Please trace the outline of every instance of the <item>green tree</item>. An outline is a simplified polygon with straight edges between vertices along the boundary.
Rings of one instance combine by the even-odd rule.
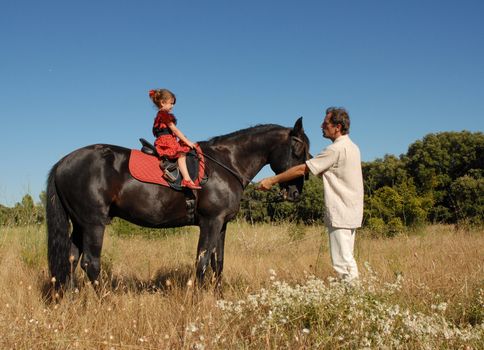
[[[466,175],[455,180],[452,184],[450,190],[450,195],[452,202],[454,211],[458,221],[464,221],[468,220],[472,223],[481,224],[484,222],[484,179],[482,176],[476,177]]]
[[[401,215],[399,217],[405,226],[414,226],[422,224],[426,222],[430,211],[433,205],[433,198],[428,194],[419,194],[412,178],[411,178],[404,182],[400,183],[395,189],[400,195],[403,201],[403,207]]]
[[[392,187],[407,180],[408,176],[405,167],[405,163],[403,157],[397,158],[396,156],[386,154],[383,159],[377,159],[371,162],[363,162],[362,166],[365,188],[365,193],[369,195],[374,191],[385,186]]]
[[[279,187],[275,186],[268,191],[261,191],[251,184],[246,188],[242,199],[238,216],[252,223],[265,222],[275,222],[288,221],[301,222],[309,224],[311,223],[322,222],[324,210],[323,192],[322,181],[317,177],[310,175],[309,180],[305,181],[301,199],[294,203],[283,201],[279,193]]]
[[[21,226],[39,224],[43,223],[45,220],[45,211],[43,207],[39,204],[35,204],[31,196],[27,194],[22,198],[21,202],[17,202],[12,208],[5,207],[0,205],[0,225],[14,225]]]
[[[480,132],[473,133],[466,131],[461,132],[446,132],[434,134],[429,134],[421,140],[417,141],[410,146],[406,156],[406,168],[409,175],[413,177],[418,189],[422,193],[429,193],[433,196],[434,205],[430,213],[430,219],[435,222],[454,222],[458,219],[454,208],[450,192],[451,185],[457,179],[473,172],[484,170],[484,135]]]
[[[402,216],[404,199],[397,191],[395,188],[388,186],[383,186],[375,191],[371,197],[366,197],[366,201],[364,209],[368,221],[371,218],[379,218],[383,220],[383,222],[388,223],[393,218]]]
[[[39,224],[43,222],[43,209],[35,204],[31,196],[27,193],[22,199],[20,203],[16,203],[13,209],[13,217],[15,224],[21,226],[26,225]]]
[[[365,195],[365,202],[364,213],[366,226],[378,233],[388,232],[389,235],[393,235],[401,231],[403,226],[412,226],[419,225],[425,222],[433,202],[431,197],[427,195],[419,195],[411,178],[407,181],[399,184],[392,187],[388,186],[383,186],[370,195]]]
[[[271,191],[267,193],[266,204],[267,209],[267,213],[269,217],[271,222],[295,221],[299,221],[296,215],[296,211],[294,203],[283,200],[280,194],[280,190],[279,186],[274,186],[275,191]]]
[[[5,206],[1,205],[0,206],[0,225],[7,225],[9,220],[10,214],[11,209]]]
[[[269,218],[267,210],[267,198],[269,193],[276,193],[276,188],[271,189],[271,191],[267,192],[257,190],[256,186],[249,184],[243,193],[243,197],[241,201],[238,217],[252,223],[268,222],[270,218]]]
[[[318,177],[310,175],[308,180],[304,182],[304,187],[302,197],[295,205],[296,213],[297,218],[306,224],[323,223],[324,219],[324,211],[325,209],[324,204],[323,185],[322,180]]]

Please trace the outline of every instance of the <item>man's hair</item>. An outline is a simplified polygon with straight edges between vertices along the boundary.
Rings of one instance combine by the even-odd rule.
[[[334,125],[336,125],[340,124],[341,126],[341,134],[345,135],[349,134],[350,124],[350,118],[348,113],[344,108],[334,107],[330,107],[326,110],[326,114],[330,114],[330,119],[329,117],[330,122]]]

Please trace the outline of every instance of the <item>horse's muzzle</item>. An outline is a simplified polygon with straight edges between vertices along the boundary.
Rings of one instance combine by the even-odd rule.
[[[295,202],[301,199],[301,196],[299,191],[296,186],[290,186],[287,188],[283,188],[279,193],[279,198],[286,201]]]

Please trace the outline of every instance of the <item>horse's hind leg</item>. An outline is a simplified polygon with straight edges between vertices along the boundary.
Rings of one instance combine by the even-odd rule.
[[[83,249],[81,261],[81,267],[85,270],[90,281],[95,284],[98,279],[100,273],[101,265],[101,254],[105,225],[90,225],[83,228],[82,241],[82,247]]]
[[[73,287],[74,272],[78,264],[79,259],[83,251],[82,244],[82,231],[81,226],[76,223],[73,223],[73,230],[71,236],[71,246],[69,255],[70,271],[70,286]]]

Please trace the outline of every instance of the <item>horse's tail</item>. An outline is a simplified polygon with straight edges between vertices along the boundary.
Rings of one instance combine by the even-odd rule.
[[[47,184],[47,190],[46,213],[48,240],[48,261],[51,277],[55,278],[55,287],[58,288],[65,283],[70,272],[69,257],[71,244],[69,234],[69,217],[66,208],[59,195],[55,180],[58,163],[50,171]]]

